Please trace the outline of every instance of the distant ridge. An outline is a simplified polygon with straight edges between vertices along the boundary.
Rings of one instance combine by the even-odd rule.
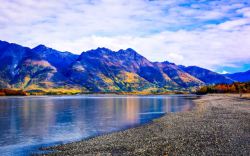
[[[207,69],[202,68],[197,66],[192,66],[186,67],[182,66],[181,68],[186,72],[194,76],[204,82],[204,83],[209,85],[214,84],[224,83],[229,84],[233,82],[233,80],[227,77],[225,77],[225,76],[209,70]]]
[[[151,62],[131,48],[124,50],[115,51],[105,48],[98,48],[81,53],[81,55],[77,55],[69,52],[63,52],[47,47],[44,45],[39,45],[32,49],[16,44],[0,41],[0,88],[17,88],[25,90],[44,90],[52,88],[58,89],[59,88],[76,88],[88,92],[153,92],[176,91],[187,91],[202,85],[208,85],[222,83],[231,83],[242,79],[239,78],[235,79],[235,76],[229,75],[222,75],[206,69],[194,66],[187,67],[180,65],[176,65],[167,61],[163,62]],[[249,76],[249,72],[244,74]]]
[[[249,82],[250,80],[250,70],[249,70],[245,72],[234,73],[232,74],[224,74],[224,76],[226,76],[234,80],[234,81],[241,82]]]

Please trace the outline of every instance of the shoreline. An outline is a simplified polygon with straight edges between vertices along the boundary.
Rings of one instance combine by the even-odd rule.
[[[6,95],[0,94],[0,97],[9,97],[18,96],[22,97],[37,96],[70,96],[87,95],[122,95],[127,96],[125,95],[129,96],[134,95],[142,96],[159,95],[185,95],[194,94],[196,93],[180,92],[176,92],[160,93],[117,93],[119,92],[115,93],[102,93],[95,92],[91,93],[82,93],[70,94],[66,93],[60,94],[53,93],[55,94],[22,94],[24,95],[20,94]]]
[[[191,92],[187,91],[176,91],[178,90],[166,91],[157,92],[147,91],[148,92],[142,91],[135,91],[127,92],[123,91],[113,92],[83,92],[79,89],[78,88],[66,89],[61,88],[53,89],[49,89],[46,91],[42,89],[29,90],[17,89],[13,89],[3,88],[5,89],[0,89],[0,97],[3,96],[3,97],[8,96],[32,96],[53,95],[62,95],[60,96],[67,95],[90,95],[94,94],[99,95],[165,95],[176,94],[174,95],[182,94],[186,95],[187,94],[192,94]]]
[[[54,150],[53,153],[49,153],[45,155],[191,155],[189,154],[202,155],[250,155],[250,105],[249,95],[245,95],[248,97],[239,98],[238,94],[213,94],[209,95],[204,95],[199,99],[194,100],[196,105],[194,109],[188,112],[170,113],[152,121],[148,124],[125,130],[99,136],[85,140],[51,147],[43,148],[43,150]]]

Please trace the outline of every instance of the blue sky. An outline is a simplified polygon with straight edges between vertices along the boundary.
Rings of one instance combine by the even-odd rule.
[[[0,39],[21,44],[26,46],[33,47],[39,44],[44,44],[55,49],[77,53],[99,47],[105,47],[115,50],[133,48],[151,61],[163,61],[167,60],[176,64],[191,65],[196,65],[210,69],[219,72],[233,72],[244,71],[250,69],[250,0],[244,0],[150,0],[76,0],[72,1],[66,0],[49,1],[33,0],[0,0]]]

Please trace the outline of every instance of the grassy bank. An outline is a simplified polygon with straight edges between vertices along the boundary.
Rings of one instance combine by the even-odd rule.
[[[240,99],[238,95],[224,95],[219,94],[215,95],[204,95],[201,99],[195,100],[196,106],[194,110],[189,112],[175,113],[171,113],[153,121],[152,123],[138,127],[115,133],[109,134],[87,140],[48,148],[48,149],[56,151],[48,155],[192,155],[250,155],[250,122],[250,101],[249,99],[250,95],[244,95],[245,97]]]

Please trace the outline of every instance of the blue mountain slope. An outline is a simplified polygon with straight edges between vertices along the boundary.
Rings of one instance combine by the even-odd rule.
[[[226,76],[238,82],[250,82],[250,70],[249,70],[245,72],[241,72],[232,74],[224,74],[224,76]]]
[[[32,49],[32,51],[38,55],[43,59],[48,61],[51,65],[57,68],[57,70],[63,72],[68,69],[68,68],[79,56],[75,54],[73,54],[69,52],[62,52],[55,50],[51,48],[49,48],[43,45],[38,45],[38,46]]]
[[[3,88],[23,88],[21,89],[29,88],[29,86],[33,86],[45,88],[59,86],[66,83],[67,79],[62,73],[58,72],[57,68],[52,65],[45,59],[33,51],[29,48],[21,46],[16,44],[0,41],[0,63],[1,61],[0,68],[0,87]]]
[[[179,66],[181,69],[193,76],[202,81],[206,84],[210,84],[208,85],[214,84],[225,83],[229,84],[234,82],[233,80],[225,76],[212,71],[210,71],[210,70],[195,66],[191,66],[187,67],[183,66]]]

